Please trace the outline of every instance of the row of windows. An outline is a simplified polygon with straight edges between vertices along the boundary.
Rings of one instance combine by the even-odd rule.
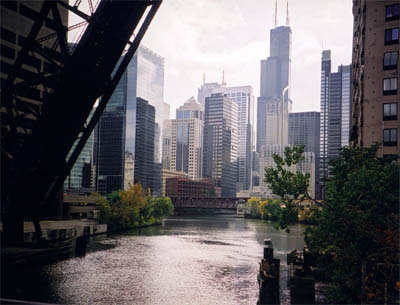
[[[397,146],[398,142],[398,128],[389,128],[383,130],[383,146]],[[397,69],[398,65],[398,52],[385,52],[383,60],[383,70]],[[383,95],[392,95],[397,94],[398,90],[398,80],[396,76],[391,78],[385,78],[383,81]],[[397,103],[384,103],[383,106],[383,120],[397,120],[398,114],[398,108]],[[385,29],[385,45],[399,44],[399,28],[393,28],[391,29]],[[399,20],[399,12],[400,4],[394,4],[386,7],[385,21]]]

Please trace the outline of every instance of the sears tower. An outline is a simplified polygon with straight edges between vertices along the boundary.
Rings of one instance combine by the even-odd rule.
[[[275,16],[275,28],[270,30],[270,56],[265,60],[261,60],[260,96],[258,99],[257,124],[257,151],[260,152],[263,146],[268,145],[279,144],[284,145],[288,143],[288,112],[291,112],[292,104],[290,97],[291,69],[291,37],[292,33],[289,24],[288,11],[287,14],[286,26],[277,26],[277,21]]]

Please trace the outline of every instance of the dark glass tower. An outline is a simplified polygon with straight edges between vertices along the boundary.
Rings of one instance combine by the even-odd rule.
[[[257,152],[261,151],[262,146],[272,144],[287,144],[287,113],[291,112],[290,88],[291,80],[291,30],[289,26],[280,26],[270,31],[270,56],[265,60],[261,60],[260,96],[258,100],[257,125]],[[279,130],[272,130],[274,125],[280,126]],[[272,133],[277,133],[279,135],[271,137]],[[271,143],[271,139],[275,139]]]
[[[146,192],[150,189],[151,192],[155,191],[156,185],[155,169],[156,165],[154,161],[154,148],[155,126],[155,107],[150,105],[146,100],[137,97],[136,112],[137,116],[136,123],[135,153],[134,178],[134,183],[140,183]]]

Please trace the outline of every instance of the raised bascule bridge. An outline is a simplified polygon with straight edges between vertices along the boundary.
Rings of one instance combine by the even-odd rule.
[[[31,6],[41,6],[35,11],[24,1],[1,1],[2,8],[21,15],[32,24],[25,37],[8,32],[2,29],[2,39],[7,39],[15,44],[16,48],[10,51],[8,47],[3,51],[16,52],[15,57],[9,56],[13,60],[2,63],[2,73],[7,75],[1,79],[1,190],[3,233],[2,242],[10,245],[23,240],[23,219],[28,218],[33,220],[37,236],[42,236],[39,220],[50,203],[54,201],[71,169],[97,122],[128,64],[138,47],[162,0],[136,0],[124,1],[100,0],[95,8],[90,0],[86,0],[89,6],[89,13],[85,13],[81,6],[81,0],[77,0],[72,5],[66,0],[32,1]],[[77,28],[85,29],[72,48],[67,39],[68,31]],[[68,28],[64,18],[70,12],[85,20]]]

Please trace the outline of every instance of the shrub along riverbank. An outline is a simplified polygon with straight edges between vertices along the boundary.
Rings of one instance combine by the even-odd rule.
[[[97,203],[100,213],[100,221],[107,224],[109,228],[109,231],[117,231],[124,230],[146,226],[160,224],[163,218],[173,214],[173,205],[169,197],[152,197],[149,195],[145,196],[142,188],[140,184],[136,184],[127,190],[116,191],[106,196],[99,199]]]
[[[246,214],[253,218],[259,218],[265,220],[278,221],[281,219],[284,209],[284,205],[280,199],[270,199],[262,200],[257,197],[251,197],[246,203]],[[318,216],[320,209],[315,206],[315,205],[311,203],[309,204],[305,204],[299,209],[296,222],[307,224],[316,224],[316,217]]]

